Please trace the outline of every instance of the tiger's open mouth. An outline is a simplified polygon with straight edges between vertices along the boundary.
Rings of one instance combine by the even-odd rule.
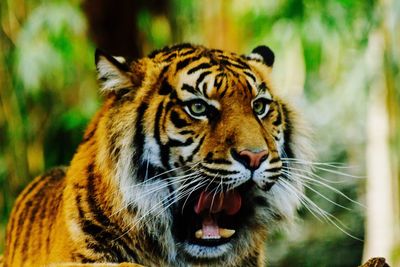
[[[221,213],[225,214],[229,216],[235,215],[240,210],[242,197],[235,189],[225,192],[215,193],[204,191],[201,192],[199,197],[194,207],[194,211],[197,215],[201,217],[201,228],[195,232],[196,239],[211,240],[226,239],[231,237],[235,233],[235,229],[223,228],[218,225],[219,219]]]
[[[244,195],[244,191],[245,186],[241,186],[232,190],[215,193],[215,190],[210,190],[202,189],[195,192],[182,204],[177,213],[177,217],[175,221],[175,235],[178,241],[193,244],[212,247],[221,245],[231,241],[243,225],[248,213],[246,206],[246,199]]]

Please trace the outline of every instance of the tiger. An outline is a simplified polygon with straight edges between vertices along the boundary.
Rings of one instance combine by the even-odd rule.
[[[102,266],[131,263],[146,266],[265,266],[267,261],[266,240],[271,229],[294,222],[301,200],[299,195],[303,193],[303,182],[286,173],[292,165],[291,159],[308,160],[311,156],[310,139],[299,114],[272,84],[272,69],[276,57],[267,45],[258,46],[245,55],[188,43],[183,43],[165,47],[152,52],[145,57],[128,62],[123,57],[114,57],[101,50],[95,51],[95,62],[100,93],[104,102],[89,124],[69,166],[55,168],[33,180],[19,196],[14,207],[7,227],[4,266],[56,266],[69,263]],[[291,173],[308,171],[305,164],[291,169]]]

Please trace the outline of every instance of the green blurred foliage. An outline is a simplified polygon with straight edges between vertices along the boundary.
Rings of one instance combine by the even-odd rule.
[[[56,165],[68,165],[76,148],[80,141],[85,127],[98,105],[93,55],[94,49],[87,36],[86,18],[77,3],[65,1],[55,1],[51,3],[44,1],[6,1],[1,3],[2,7],[0,18],[2,25],[0,33],[0,99],[1,103],[0,118],[0,224],[1,232],[0,252],[4,243],[4,228],[13,203],[18,194],[32,178],[47,169]]]
[[[314,128],[314,139],[319,161],[355,166],[355,168],[342,168],[327,166],[328,170],[316,169],[316,174],[352,199],[362,201],[364,197],[364,180],[349,177],[344,174],[365,176],[365,151],[366,143],[365,122],[371,84],[378,74],[368,56],[374,53],[370,43],[371,37],[379,28],[382,22],[382,10],[378,2],[372,0],[362,1],[340,0],[317,1],[313,0],[243,1],[236,0],[204,1],[170,0],[168,14],[154,14],[145,8],[139,10],[136,23],[138,27],[142,50],[147,53],[168,44],[180,42],[189,42],[214,45],[221,34],[225,39],[220,48],[235,47],[238,53],[247,53],[260,44],[268,44],[276,54],[274,75],[276,87],[296,104]],[[0,143],[0,229],[4,227],[16,196],[32,177],[55,165],[68,165],[81,138],[85,126],[99,105],[93,60],[94,46],[89,39],[85,14],[81,11],[79,2],[57,1],[52,2],[15,0],[3,2],[0,17],[3,26],[0,32]],[[321,221],[304,208],[300,212],[301,221],[291,232],[275,231],[268,244],[270,266],[357,266],[361,261],[363,242],[356,240],[343,231],[362,239],[364,235],[364,209],[325,186],[315,183],[311,186],[320,193],[308,189],[308,196],[323,209],[342,222],[333,219],[338,227],[329,222]],[[399,81],[399,62],[389,56],[392,74]],[[213,21],[221,21],[227,32],[212,32],[218,25]],[[400,136],[396,133],[392,139],[394,146],[400,149]],[[320,194],[339,204],[349,209],[344,209],[323,198]],[[400,90],[394,90],[394,97],[400,102]],[[4,230],[0,230],[0,237],[3,241]],[[0,252],[3,244],[0,240]]]

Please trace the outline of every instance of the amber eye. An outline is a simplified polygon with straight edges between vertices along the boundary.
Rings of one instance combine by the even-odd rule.
[[[271,100],[264,98],[259,98],[253,102],[253,109],[255,113],[259,116],[265,116],[269,108],[269,104],[271,101]]]
[[[187,104],[187,106],[189,113],[193,116],[202,116],[206,115],[207,111],[207,104],[205,103],[201,100],[194,100]]]

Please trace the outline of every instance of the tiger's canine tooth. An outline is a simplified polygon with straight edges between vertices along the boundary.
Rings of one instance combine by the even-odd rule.
[[[197,239],[201,239],[203,237],[203,233],[202,229],[200,229],[195,232],[195,236]]]
[[[224,238],[228,238],[232,236],[235,232],[235,230],[230,229],[220,228],[219,231],[219,235]]]

